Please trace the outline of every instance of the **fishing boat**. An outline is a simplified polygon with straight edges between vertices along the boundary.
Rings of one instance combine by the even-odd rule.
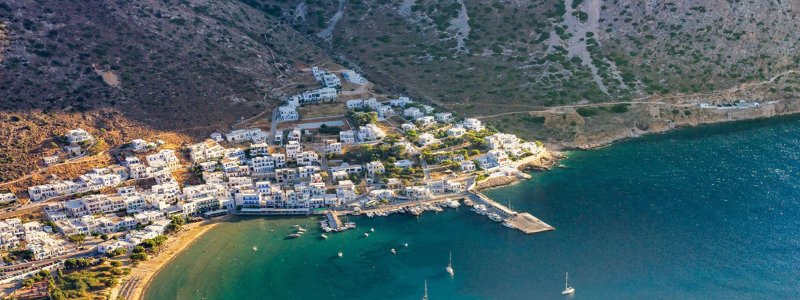
[[[454,277],[454,270],[452,264],[452,252],[451,250],[449,257],[449,263],[447,267],[446,268],[447,273],[452,277]]]
[[[397,254],[397,253],[396,249],[392,248],[391,251],[392,254]]]
[[[488,218],[495,222],[502,222],[503,220],[503,218],[498,214],[493,212],[488,214]]]
[[[568,283],[568,272],[566,272],[565,277],[565,290],[562,291],[562,295],[570,295],[574,294],[575,290],[574,288],[569,286]]]
[[[321,238],[326,239],[328,239],[328,236],[327,235],[323,233],[322,235],[321,233]]]
[[[339,251],[338,253],[338,257],[342,257],[343,256],[343,252]]]

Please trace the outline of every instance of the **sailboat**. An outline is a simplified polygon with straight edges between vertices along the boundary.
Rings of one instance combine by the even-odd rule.
[[[422,298],[422,300],[428,300],[428,295],[427,284],[427,280],[425,280],[424,290],[424,294]]]
[[[452,266],[452,250],[450,253],[449,263],[447,267],[446,268],[447,273],[452,277],[454,277],[454,270]]]
[[[568,271],[565,275],[565,290],[562,291],[562,295],[570,295],[574,294],[575,290],[574,288],[569,286],[568,283]]]

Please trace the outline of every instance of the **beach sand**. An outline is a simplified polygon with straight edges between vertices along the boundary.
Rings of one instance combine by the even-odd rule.
[[[131,273],[124,279],[123,283],[117,286],[111,293],[110,299],[119,299],[117,298],[136,300],[143,299],[145,290],[153,278],[159,271],[162,268],[181,252],[186,249],[199,237],[220,223],[227,221],[228,216],[184,225],[180,233],[169,237],[166,247],[157,255],[131,269]]]

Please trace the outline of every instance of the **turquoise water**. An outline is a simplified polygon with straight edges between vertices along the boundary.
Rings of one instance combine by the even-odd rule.
[[[800,299],[800,204],[800,173],[800,118],[784,118],[689,129],[632,140],[598,150],[570,153],[560,169],[534,175],[534,180],[487,192],[490,197],[529,212],[556,227],[556,231],[529,236],[507,229],[463,208],[438,214],[429,212],[417,219],[399,215],[383,218],[354,218],[360,228],[321,240],[314,218],[242,218],[215,228],[161,271],[146,294],[146,299],[420,299],[424,280],[428,281],[430,299],[562,299],[564,272],[570,271],[570,282],[576,289],[575,299]],[[301,239],[285,240],[293,224],[309,225],[313,229]],[[444,270],[451,249],[456,277],[451,279]],[[368,238],[362,235],[372,226],[376,230]],[[397,256],[390,253],[391,247],[398,250]]]

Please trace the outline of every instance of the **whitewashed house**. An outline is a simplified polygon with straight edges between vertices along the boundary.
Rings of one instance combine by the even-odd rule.
[[[350,100],[346,101],[346,107],[349,109],[359,109],[364,107],[364,100],[358,99],[353,99],[355,100]]]
[[[478,131],[483,130],[484,128],[480,120],[473,118],[466,118],[463,122],[463,127],[469,130]]]
[[[327,74],[322,75],[322,81],[323,85],[329,88],[333,88],[341,86],[341,80],[334,74],[329,74],[331,73]]]
[[[299,114],[295,106],[287,105],[285,105],[278,108],[280,120],[285,121],[295,121],[299,119]]]
[[[440,112],[442,113],[437,113],[434,115],[437,122],[444,123],[449,123],[453,121],[453,117],[452,113],[446,112]]]
[[[404,160],[396,161],[394,164],[395,167],[406,169],[411,167],[415,164],[413,162],[407,159],[402,159]]]
[[[342,154],[342,143],[338,142],[335,140],[325,140],[324,143],[324,153],[327,155],[331,154],[335,155],[339,155]]]
[[[76,128],[78,129],[73,129],[67,132],[66,136],[68,143],[72,144],[76,144],[84,142],[93,141],[94,139],[92,135],[90,134],[85,130],[81,128]]]
[[[412,130],[417,130],[417,126],[412,123],[405,123],[401,125],[401,129],[405,132],[408,132]]]
[[[413,101],[407,97],[398,97],[400,98],[396,99],[389,100],[389,105],[396,107],[404,107],[409,104],[413,103],[415,101]]]
[[[386,137],[386,133],[375,124],[367,124],[359,128],[358,132],[358,136],[360,141],[373,141],[382,139]]]
[[[346,144],[355,143],[356,139],[356,131],[352,130],[344,130],[339,132],[339,141],[344,144]]]
[[[373,161],[366,164],[367,174],[372,177],[376,175],[384,173],[385,171],[384,165],[379,161]]]
[[[460,163],[460,170],[464,172],[468,172],[475,171],[476,169],[475,163],[472,161],[464,161]]]
[[[259,136],[263,135],[262,129],[258,128],[250,128],[248,129],[243,129],[235,130],[230,132],[225,135],[228,142],[235,143],[247,141],[252,141]]]
[[[434,137],[431,133],[424,133],[419,135],[417,142],[423,147],[434,144],[439,143],[439,140]]]
[[[415,119],[424,116],[424,113],[419,109],[415,107],[410,107],[405,109],[404,108],[403,115],[408,118]]]
[[[446,132],[447,136],[454,137],[459,137],[465,134],[466,132],[467,131],[463,128],[459,127],[453,127],[446,130]]]
[[[367,83],[367,81],[363,76],[352,70],[344,70],[342,73],[343,78],[347,81],[352,83],[361,85]]]
[[[316,104],[321,102],[325,100],[331,100],[336,99],[337,95],[337,90],[334,88],[327,87],[316,90],[307,91],[297,95],[292,96],[289,101],[292,101],[300,105],[311,104]]]

